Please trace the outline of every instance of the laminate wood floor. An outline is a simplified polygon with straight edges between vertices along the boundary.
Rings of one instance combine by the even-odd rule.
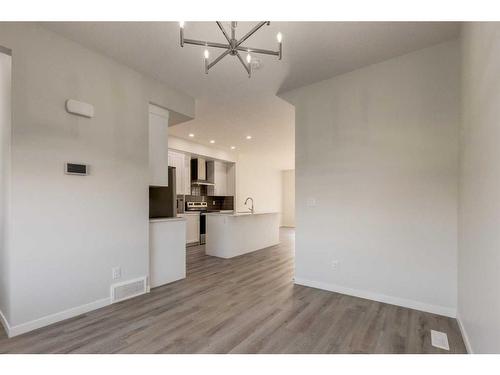
[[[116,304],[10,339],[0,330],[0,353],[465,353],[465,348],[455,319],[293,284],[294,230],[282,229],[280,245],[228,260],[205,256],[203,246],[188,248],[187,279],[151,290],[149,294]],[[450,345],[450,352],[430,346],[430,329],[447,332]]]

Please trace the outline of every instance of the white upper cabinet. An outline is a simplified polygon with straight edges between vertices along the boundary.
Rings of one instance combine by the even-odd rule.
[[[227,194],[227,167],[226,163],[215,161],[214,164],[214,173],[215,177],[214,181],[215,185],[215,195],[218,196],[226,196]]]
[[[169,150],[168,155],[168,166],[175,167],[176,171],[176,194],[184,194],[184,155],[179,153],[175,152]]]
[[[184,159],[184,194],[187,195],[191,195],[191,155],[187,154]]]
[[[176,168],[176,193],[179,195],[189,195],[191,190],[190,169],[190,156],[180,152],[169,150],[168,153],[168,165]]]
[[[168,131],[169,111],[154,105],[149,105],[149,163],[150,179],[149,184],[153,186],[168,186]]]
[[[234,164],[218,161],[214,161],[209,163],[207,171],[208,179],[216,185],[213,187],[209,187],[209,195],[220,196],[234,196],[234,187],[235,183],[234,180],[235,176],[234,171]]]
[[[236,164],[234,163],[227,163],[227,174],[226,179],[227,183],[226,188],[226,195],[229,196],[235,196],[236,188]]]

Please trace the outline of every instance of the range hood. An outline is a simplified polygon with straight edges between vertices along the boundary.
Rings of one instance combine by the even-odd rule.
[[[197,158],[195,159],[191,159],[191,184],[194,186],[204,185],[209,186],[214,186],[214,183],[207,180],[207,163],[205,159],[201,158]]]

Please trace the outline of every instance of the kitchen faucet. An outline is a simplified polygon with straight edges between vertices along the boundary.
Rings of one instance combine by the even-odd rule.
[[[250,211],[253,215],[254,211],[254,202],[253,198],[249,197],[247,197],[245,201],[244,205],[247,205],[248,200],[251,200],[252,205],[251,208],[249,208]]]

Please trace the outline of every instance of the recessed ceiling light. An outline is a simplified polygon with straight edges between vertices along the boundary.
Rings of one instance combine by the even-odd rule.
[[[231,146],[231,150],[233,150],[237,148],[235,146]]]
[[[247,135],[246,138],[248,140],[252,139],[252,136],[251,135]]]
[[[196,136],[192,133],[188,133],[190,134],[188,136],[192,138],[192,137]]]
[[[215,143],[215,140],[210,140],[211,145],[212,144]]]

